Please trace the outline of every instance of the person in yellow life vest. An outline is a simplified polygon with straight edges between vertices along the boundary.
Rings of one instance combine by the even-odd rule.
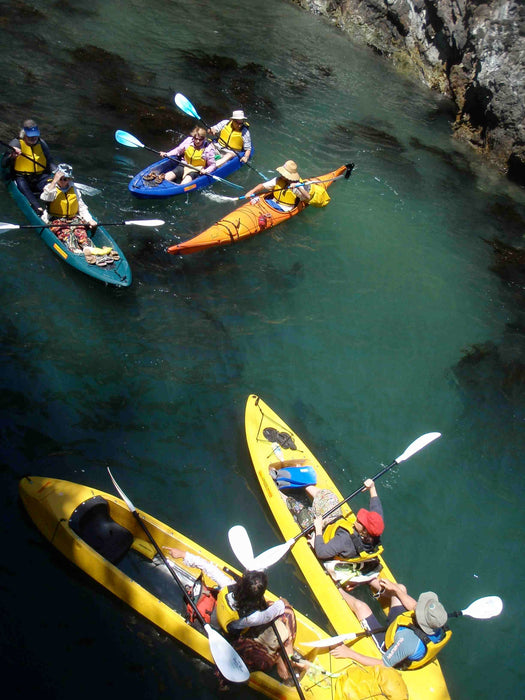
[[[292,160],[288,160],[284,164],[276,169],[280,176],[257,185],[245,194],[246,199],[262,193],[271,193],[272,196],[265,199],[271,206],[280,211],[291,211],[301,202],[309,203],[310,195],[303,183],[298,172],[297,164]],[[255,198],[252,203],[257,201]]]
[[[27,199],[35,212],[41,216],[44,211],[42,203],[39,199],[40,195],[52,172],[56,167],[52,160],[48,145],[40,136],[40,131],[36,122],[31,119],[26,119],[21,127],[19,138],[11,141],[8,145],[9,151],[5,153],[2,159],[2,167],[9,168],[11,176],[18,188]]]
[[[219,587],[216,607],[211,616],[211,625],[218,629],[222,629],[228,636],[236,650],[244,660],[250,671],[267,671],[275,666],[281,679],[293,683],[286,663],[282,657],[279,643],[272,628],[273,621],[290,657],[294,652],[293,647],[297,629],[294,610],[285,599],[281,598],[270,604],[264,598],[267,585],[267,575],[260,571],[248,571],[236,580],[212,563],[202,557],[178,549],[165,547],[165,551],[173,558],[181,558],[186,566],[199,569],[209,578],[216,582]],[[303,670],[302,661],[292,661],[294,668],[299,672]]]
[[[161,150],[160,155],[165,158],[172,157],[175,159],[180,159],[180,163],[175,168],[164,173],[164,179],[168,181],[174,181],[181,184],[187,184],[197,177],[202,174],[210,174],[216,169],[215,152],[213,145],[206,139],[206,129],[196,126],[189,136],[173,149],[167,152]]]
[[[388,628],[384,630],[367,603],[344,591],[340,592],[366,631],[370,630],[381,653],[380,658],[370,657],[359,653],[344,645],[337,646],[330,653],[338,658],[350,658],[365,666],[379,665],[407,670],[420,668],[433,659],[449,640],[452,634],[447,625],[448,614],[434,592],[425,592],[420,595],[417,601],[409,595],[404,585],[384,579],[376,579],[369,585],[381,595],[391,598],[387,620]]]
[[[241,162],[245,163],[249,160],[252,150],[251,134],[243,110],[235,110],[230,118],[219,122],[208,129],[213,136],[217,136],[216,142],[214,141],[217,153],[220,157],[216,161],[217,168],[235,157],[239,157]]]
[[[60,240],[66,242],[71,249],[82,248],[89,243],[88,234],[88,227],[92,230],[96,229],[97,223],[91,215],[78,190],[73,183],[73,168],[69,165],[64,163],[59,165],[53,177],[45,186],[40,196],[41,200],[46,203],[47,209],[42,216],[43,221],[50,224],[50,228]]]

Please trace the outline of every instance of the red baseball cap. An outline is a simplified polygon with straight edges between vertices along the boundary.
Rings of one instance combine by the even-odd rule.
[[[357,519],[366,529],[369,534],[373,536],[380,536],[384,530],[384,522],[382,516],[375,512],[361,508],[357,514]]]

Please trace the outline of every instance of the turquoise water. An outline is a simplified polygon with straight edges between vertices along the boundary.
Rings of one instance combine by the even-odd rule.
[[[100,220],[161,217],[168,223],[158,230],[125,227],[111,230],[132,266],[134,281],[129,290],[108,289],[66,267],[28,230],[2,233],[2,443],[4,559],[2,570],[3,659],[20,695],[55,699],[124,693],[129,697],[216,697],[213,672],[69,565],[41,539],[17,502],[17,481],[27,472],[63,478],[111,491],[106,465],[135,503],[231,561],[226,532],[236,522],[247,526],[257,552],[280,541],[252,469],[244,437],[244,403],[249,393],[258,393],[302,436],[346,493],[398,456],[420,433],[438,430],[443,438],[378,483],[387,518],[386,555],[393,572],[414,593],[436,589],[449,610],[463,609],[477,597],[498,593],[505,601],[505,612],[495,621],[456,620],[453,640],[441,655],[452,698],[512,697],[523,681],[516,617],[521,578],[523,406],[518,363],[523,362],[522,325],[514,291],[491,270],[495,258],[484,239],[508,239],[524,222],[525,197],[451,136],[449,108],[438,97],[392,73],[386,62],[352,43],[329,24],[276,0],[243,5],[229,0],[212,8],[204,2],[20,2],[0,6],[0,20],[11,41],[0,48],[0,65],[7,81],[1,139],[10,140],[25,117],[35,116],[58,161],[71,161],[78,179],[102,191],[88,203]],[[194,124],[173,105],[174,92],[183,92],[209,123],[241,106],[249,116],[256,150],[255,166],[270,176],[285,159],[295,159],[302,175],[319,175],[351,160],[357,165],[350,180],[333,183],[329,208],[308,210],[282,226],[237,246],[182,258],[167,255],[165,248],[202,230],[236,205],[201,193],[164,203],[134,200],[127,190],[128,179],[155,157],[150,152],[119,147],[112,134],[122,128],[159,151],[178,141]],[[290,557],[270,572],[270,586],[323,625],[324,619]],[[24,223],[12,200],[0,189],[1,220]],[[231,178],[247,189],[259,182],[255,172],[245,169]],[[476,362],[460,361],[476,345],[495,348]],[[221,184],[213,190],[225,198],[239,195]],[[249,689],[235,689],[234,697],[256,697]],[[503,373],[514,360],[516,373]]]

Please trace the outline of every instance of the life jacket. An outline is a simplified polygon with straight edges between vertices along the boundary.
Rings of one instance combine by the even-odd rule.
[[[247,127],[243,125],[241,131],[234,130],[232,121],[229,121],[222,129],[218,138],[220,145],[230,148],[233,150],[240,151],[244,150],[243,132]]]
[[[417,625],[414,611],[406,611],[398,616],[390,625],[385,634],[385,646],[387,650],[394,643],[394,639],[397,629],[404,627],[410,629],[418,636],[424,647],[422,652],[417,650],[415,654],[409,657],[404,661],[402,666],[403,670],[412,670],[420,668],[436,657],[439,652],[448,642],[452,634],[451,630],[446,625],[440,629],[433,635],[428,635]]]
[[[206,161],[204,157],[204,152],[209,143],[208,141],[204,141],[200,149],[196,149],[194,145],[192,144],[187,147],[184,153],[184,159],[189,165],[198,166],[206,166]]]
[[[42,174],[45,170],[47,166],[47,160],[41,145],[39,141],[33,146],[27,144],[22,137],[20,140],[20,148],[23,155],[17,156],[14,163],[14,169],[16,173],[25,174]]]
[[[57,193],[55,199],[48,204],[48,212],[52,217],[56,217],[70,219],[76,216],[79,210],[78,199],[74,187],[70,185],[69,189],[65,192],[58,187],[56,189]]]
[[[279,203],[294,206],[299,202],[299,198],[295,194],[288,181],[278,176],[272,196],[275,201]]]
[[[354,531],[354,526],[346,518],[342,517],[327,525],[322,534],[323,540],[326,544],[335,536],[337,529],[342,528],[348,532],[356,549],[357,553],[355,557],[348,558],[340,556],[334,558],[352,562],[361,562],[368,559],[374,559],[383,552],[383,547],[380,543],[371,549],[366,549],[364,544],[361,539]]]
[[[192,587],[188,587],[187,591],[205,622],[210,624],[212,614],[216,606],[216,592],[208,587],[204,582],[201,575],[195,581]],[[187,603],[187,614],[189,622],[193,624],[200,621],[197,616],[193,607],[190,603]]]
[[[350,700],[354,698],[386,698],[390,700],[408,700],[409,696],[407,687],[399,671],[392,668],[377,665],[373,666],[364,666],[352,665],[345,673],[336,680],[334,696],[334,700]]]
[[[239,613],[233,608],[232,593],[233,585],[222,588],[218,593],[216,607],[217,621],[221,628],[226,632],[228,632],[228,626],[233,622],[240,619]]]

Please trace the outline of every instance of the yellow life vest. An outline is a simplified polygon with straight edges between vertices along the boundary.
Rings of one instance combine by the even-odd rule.
[[[289,181],[285,180],[284,178],[278,177],[276,183],[272,196],[275,201],[279,203],[294,206],[298,203],[299,200],[290,185]]]
[[[327,525],[323,532],[322,536],[325,543],[327,543],[335,536],[337,529],[342,528],[349,532],[349,534],[354,534],[354,526],[346,518],[342,517]],[[348,558],[335,556],[335,558],[350,562],[360,562],[369,559],[374,559],[383,552],[383,545],[378,545],[371,553],[363,550],[355,557]]]
[[[234,150],[239,151],[244,150],[244,142],[242,134],[242,131],[234,130],[232,121],[229,121],[223,128],[220,133],[218,138],[221,146],[225,146]]]
[[[25,174],[39,174],[43,173],[47,165],[47,161],[40,142],[38,142],[33,146],[27,144],[22,137],[20,140],[20,148],[23,155],[17,156],[14,163],[14,169],[16,173]]]
[[[72,186],[65,192],[57,187],[57,191],[55,199],[48,204],[48,212],[53,217],[65,218],[70,219],[76,216],[79,210],[78,199],[73,186]]]
[[[228,626],[233,622],[239,619],[240,617],[237,611],[229,604],[227,597],[230,592],[231,587],[224,587],[218,592],[216,608],[217,620],[221,628],[226,632],[228,632]]]
[[[206,166],[206,161],[204,157],[204,151],[208,144],[209,143],[205,141],[200,149],[196,149],[193,144],[187,147],[184,153],[184,159],[189,165],[198,166]]]
[[[356,698],[386,698],[390,700],[408,700],[409,696],[407,687],[399,671],[394,669],[377,665],[373,666],[366,666],[352,665],[344,674],[337,679],[335,687],[334,700],[352,700]]]
[[[404,670],[412,670],[420,668],[436,657],[439,652],[448,642],[453,634],[446,626],[443,628],[445,633],[443,639],[437,643],[429,639],[428,643],[424,642],[426,649],[425,655],[420,660],[414,660],[406,659],[408,665],[404,667]],[[413,625],[417,626],[414,611],[406,611],[398,616],[389,626],[385,634],[385,646],[387,650],[393,644],[396,631],[401,627],[409,627]]]
[[[322,207],[327,206],[331,199],[327,191],[321,184],[317,183],[311,183],[309,190],[310,198],[309,203],[311,206],[318,207]]]

